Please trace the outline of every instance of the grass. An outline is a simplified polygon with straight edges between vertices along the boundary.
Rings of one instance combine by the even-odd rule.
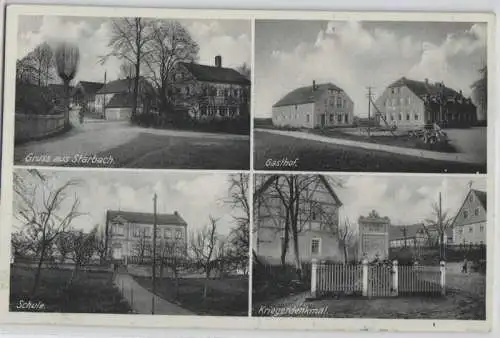
[[[10,290],[10,311],[27,311],[16,308],[20,302],[27,302],[44,303],[44,312],[74,313],[112,313],[116,314],[131,313],[130,307],[113,284],[113,277],[111,272],[80,272],[78,277],[69,287],[68,284],[72,271],[70,270],[48,269],[43,269],[37,294],[31,298],[31,290],[33,285],[35,273],[35,268],[11,267]]]
[[[457,293],[454,294],[449,294],[444,297],[398,297],[376,298],[370,299],[359,297],[349,297],[334,299],[328,299],[309,301],[304,301],[298,304],[287,303],[285,302],[270,304],[259,304],[255,306],[253,310],[254,316],[259,314],[259,309],[263,308],[290,308],[298,306],[306,308],[326,309],[325,313],[321,316],[333,318],[362,318],[395,319],[427,319],[474,320],[486,320],[485,298],[471,297]]]
[[[313,129],[308,132],[315,134],[328,137],[344,139],[363,142],[371,143],[394,146],[406,148],[430,150],[435,151],[449,153],[457,153],[456,149],[450,144],[438,144],[434,145],[426,144],[422,141],[416,138],[409,137],[408,135],[398,135],[394,136],[390,135],[372,135],[370,138],[366,135],[359,135],[343,132],[338,129]]]
[[[217,279],[210,279],[207,298],[203,300],[203,292],[205,279],[199,278],[183,278],[179,279],[179,286],[178,295],[176,295],[175,288],[175,281],[171,278],[164,278],[157,281],[157,287],[156,294],[166,300],[179,305],[199,315],[226,316],[248,316],[248,278],[234,277],[233,278]],[[138,283],[150,291],[152,290],[152,283],[151,278],[145,277],[133,277]]]
[[[250,140],[216,139],[193,137],[157,135],[146,133],[142,133],[129,142],[97,155],[102,157],[112,155],[115,167],[158,169],[162,168],[183,169],[221,169],[248,170],[250,165]]]
[[[254,156],[255,170],[283,170],[283,168],[266,166],[266,162],[270,159],[277,160],[285,158],[292,160],[298,158],[297,166],[293,168],[286,168],[286,170],[293,170],[304,171],[308,170],[317,171],[339,171],[402,172],[443,173],[486,173],[486,165],[476,165],[426,159],[378,151],[373,151],[356,148],[324,143],[318,141],[300,140],[295,138],[263,132],[255,132],[254,139]]]

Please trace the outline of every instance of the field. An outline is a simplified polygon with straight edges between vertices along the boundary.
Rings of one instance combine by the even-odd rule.
[[[442,161],[432,160],[378,151],[373,151],[307,140],[261,132],[255,132],[254,141],[254,167],[258,170],[284,170],[280,168],[266,166],[266,161],[284,159],[293,160],[298,159],[296,167],[285,169],[303,171],[309,170],[320,171],[360,171],[383,172],[458,173],[474,173],[486,171],[486,165],[473,165]]]
[[[210,279],[209,284],[207,298],[203,300],[203,292],[205,279],[199,278],[183,278],[179,279],[179,288],[177,296],[176,293],[175,280],[168,278],[158,279],[156,294],[167,301],[177,304],[199,315],[206,315],[221,316],[225,315],[238,316],[248,316],[248,278],[234,277],[233,278],[217,279]],[[133,277],[137,282],[145,288],[152,292],[152,283],[151,278],[145,277]]]
[[[31,290],[34,282],[35,268],[11,267],[10,289],[10,311],[35,311],[69,313],[113,313],[117,314],[130,313],[131,309],[123,299],[118,290],[113,284],[113,277],[111,272],[80,272],[77,279],[69,286],[72,270],[52,269],[42,269],[41,279],[38,290],[35,296],[31,297]],[[43,304],[41,308],[29,310],[21,307],[28,302],[39,305]]]

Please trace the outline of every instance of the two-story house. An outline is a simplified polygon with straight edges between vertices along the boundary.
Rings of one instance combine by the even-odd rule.
[[[380,123],[385,125],[385,122],[402,129],[409,129],[420,128],[427,124],[436,123],[446,126],[471,126],[477,121],[476,108],[470,98],[465,98],[461,91],[460,92],[445,86],[443,82],[430,83],[427,78],[425,81],[418,81],[409,79],[402,77],[388,86],[376,101],[375,105],[382,116]]]
[[[191,118],[201,121],[208,121],[216,119],[235,119],[241,117],[249,117],[250,109],[250,80],[234,69],[222,66],[222,57],[218,54],[215,58],[215,65],[204,65],[193,62],[179,62],[176,69],[174,81],[174,86],[170,94],[174,99],[174,105],[177,111],[186,112]]]
[[[128,258],[141,256],[146,257],[152,257],[153,231],[154,225],[156,221],[156,241],[158,247],[162,245],[168,245],[175,249],[172,254],[181,255],[185,255],[187,248],[187,223],[176,210],[173,214],[157,214],[156,216],[152,213],[145,213],[111,210],[107,210],[106,215],[106,243],[109,257],[114,260],[119,260],[126,263]]]
[[[486,244],[487,206],[487,196],[486,192],[474,189],[470,189],[454,219],[452,224],[453,234],[453,240],[454,244]]]
[[[314,80],[311,86],[307,86],[298,88],[290,92],[273,105],[272,110],[272,121],[275,126],[285,127],[308,128],[320,128],[336,126],[345,126],[353,124],[353,115],[354,103],[346,93],[339,87],[331,83],[317,84]]]
[[[314,175],[307,187],[303,189],[298,200],[297,230],[298,228],[297,245],[300,260],[310,262],[312,258],[325,259],[343,261],[343,249],[339,247],[338,233],[339,217],[339,209],[342,204],[329,182],[321,175]],[[255,218],[254,222],[256,234],[254,243],[254,250],[259,257],[272,264],[280,264],[285,238],[285,223],[287,219],[286,207],[278,192],[272,186],[267,189],[259,193],[259,197],[255,204]],[[295,259],[295,247],[292,233],[289,231],[289,241],[285,259],[286,263],[293,263]],[[289,191],[283,193],[288,196]]]

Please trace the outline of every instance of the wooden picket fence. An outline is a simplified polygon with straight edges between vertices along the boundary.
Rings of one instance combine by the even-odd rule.
[[[417,265],[401,266],[396,262],[369,264],[365,262],[358,264],[345,264],[330,262],[318,262],[313,259],[311,271],[311,292],[313,296],[338,295],[361,295],[371,297],[384,297],[430,295],[444,295],[445,287],[445,266],[443,261],[439,266],[421,266]]]

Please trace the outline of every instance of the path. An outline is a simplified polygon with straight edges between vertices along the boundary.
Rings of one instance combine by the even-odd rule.
[[[136,282],[133,277],[126,273],[118,273],[115,277],[115,284],[118,288],[124,297],[136,313],[141,314],[151,314],[152,302],[154,296],[155,314],[160,315],[197,315],[175,304],[169,302],[151,293]]]
[[[408,156],[412,156],[426,159],[444,161],[455,162],[469,164],[481,164],[477,157],[472,154],[456,153],[447,153],[424,150],[399,147],[381,144],[370,143],[358,141],[336,138],[327,137],[313,134],[295,131],[290,131],[267,129],[255,129],[255,131],[263,132],[302,139],[332,144],[365,149],[367,150],[380,151],[402,155]]]

